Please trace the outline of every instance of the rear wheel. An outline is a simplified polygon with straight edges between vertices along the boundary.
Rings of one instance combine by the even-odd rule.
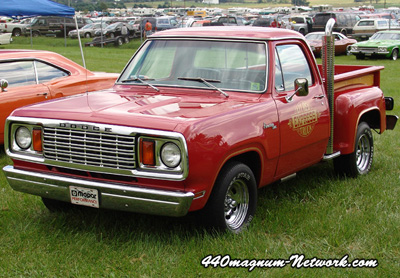
[[[17,28],[13,30],[12,33],[13,36],[17,37],[21,36],[21,30]]]
[[[343,155],[335,159],[334,160],[334,166],[335,170],[338,174],[347,176],[352,177],[356,177],[360,175],[364,175],[368,173],[372,165],[373,159],[374,150],[373,137],[371,130],[368,124],[364,122],[361,122],[358,127],[357,132],[355,144],[355,148],[353,153],[347,155]]]
[[[85,33],[84,37],[85,35],[85,38],[91,38],[91,34],[89,33]]]
[[[393,60],[397,60],[398,58],[399,50],[398,49],[394,49],[392,52],[391,59]]]
[[[234,233],[238,233],[245,229],[251,221],[255,213],[257,200],[257,188],[255,178],[253,173],[247,165],[237,162],[230,162],[223,168],[215,184],[211,195],[204,210],[208,224],[210,224],[214,227],[223,230],[227,230]]]
[[[123,45],[124,41],[120,36],[116,41],[116,45],[119,46]]]

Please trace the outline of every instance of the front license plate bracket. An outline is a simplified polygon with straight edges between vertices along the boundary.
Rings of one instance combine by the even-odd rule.
[[[89,206],[87,207],[99,208],[99,194],[97,189],[93,189],[74,186],[70,186],[69,188],[70,192],[71,203],[76,205]]]

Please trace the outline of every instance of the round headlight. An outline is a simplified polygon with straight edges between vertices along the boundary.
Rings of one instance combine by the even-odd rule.
[[[172,143],[168,143],[164,144],[161,150],[161,159],[164,164],[169,168],[173,168],[177,167],[180,163],[181,159],[181,153],[179,148],[176,144]]]
[[[32,140],[31,134],[30,130],[26,127],[19,127],[16,131],[15,136],[15,140],[18,146],[22,149],[26,149],[30,147]]]
[[[386,52],[387,51],[386,47],[378,47],[378,52]]]

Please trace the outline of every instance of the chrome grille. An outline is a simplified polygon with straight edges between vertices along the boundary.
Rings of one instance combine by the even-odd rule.
[[[135,168],[135,137],[133,136],[84,130],[77,130],[65,128],[53,128],[45,127],[43,135],[43,146],[45,158],[58,161],[94,166],[101,167],[105,167],[117,169],[131,170]]]
[[[358,50],[361,51],[370,53],[374,52],[378,52],[378,48],[376,47],[359,47]]]

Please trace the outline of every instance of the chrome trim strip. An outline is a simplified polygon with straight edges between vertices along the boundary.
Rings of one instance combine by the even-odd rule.
[[[194,197],[193,192],[172,191],[151,189],[147,189],[136,186],[128,186],[123,184],[115,183],[97,182],[84,179],[79,179],[49,174],[16,169],[12,166],[5,166],[3,170],[10,185],[14,190],[39,196],[66,202],[70,202],[69,186],[77,186],[92,189],[97,189],[99,193],[100,203],[100,208],[112,209],[125,211],[177,217],[186,215]]]

